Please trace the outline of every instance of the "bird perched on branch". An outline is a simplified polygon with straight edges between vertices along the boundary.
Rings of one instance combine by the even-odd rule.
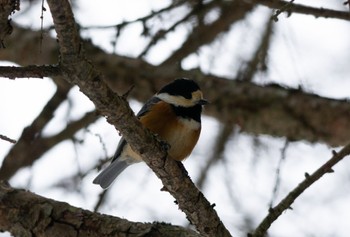
[[[201,118],[202,106],[208,103],[207,100],[203,99],[203,95],[197,83],[192,80],[182,78],[177,79],[161,88],[141,109],[137,115],[138,118],[143,125],[145,127],[165,141],[169,144],[168,156],[178,161],[181,161],[190,155],[198,140],[201,129]],[[143,161],[141,156],[132,150],[130,146],[123,137],[119,143],[115,154],[110,165],[105,169],[94,179],[93,183],[98,184],[104,189],[108,188],[111,184],[122,171],[130,165]]]

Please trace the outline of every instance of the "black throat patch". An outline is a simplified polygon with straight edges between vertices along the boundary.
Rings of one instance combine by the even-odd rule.
[[[186,119],[193,119],[198,122],[201,122],[201,118],[202,106],[200,105],[196,105],[191,107],[187,107],[177,106],[171,105],[173,110],[177,116],[179,116]]]

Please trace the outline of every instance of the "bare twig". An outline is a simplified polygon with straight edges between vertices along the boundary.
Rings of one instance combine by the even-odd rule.
[[[235,1],[223,1],[223,4],[220,5],[221,11],[220,17],[209,25],[203,25],[199,24],[198,26],[194,27],[192,31],[179,49],[178,49],[168,58],[160,66],[171,65],[176,65],[184,58],[190,54],[196,52],[201,46],[209,43],[216,39],[217,35],[227,31],[233,23],[244,18],[247,13],[251,11],[254,7],[254,5],[246,3],[242,1],[239,2]]]
[[[15,144],[17,141],[8,137],[4,135],[0,134],[0,139],[7,141],[11,143]]]
[[[286,209],[290,208],[292,203],[308,188],[325,174],[334,172],[332,167],[342,160],[342,159],[350,154],[350,144],[347,144],[341,151],[337,153],[338,152],[333,151],[333,157],[329,160],[312,174],[310,176],[307,172],[304,180],[284,198],[279,204],[274,207],[269,209],[269,213],[263,220],[255,230],[254,233],[248,236],[255,237],[263,237],[271,225]]]
[[[259,70],[262,71],[266,71],[267,68],[266,63],[268,55],[268,52],[271,40],[273,33],[273,21],[269,19],[266,25],[266,27],[263,33],[262,32],[262,37],[252,57],[246,64],[243,69],[239,72],[237,76],[239,80],[250,81],[252,81],[254,77]]]
[[[231,136],[233,128],[233,124],[229,122],[225,123],[224,123],[215,140],[216,141],[214,147],[213,146],[213,151],[210,157],[207,162],[206,162],[204,167],[201,171],[201,173],[197,181],[197,185],[199,189],[202,189],[203,185],[205,181],[208,177],[208,173],[209,169],[219,161],[223,156],[223,154],[225,150],[225,146],[228,140]]]
[[[123,28],[128,25],[139,22],[145,23],[148,20],[161,14],[177,7],[185,3],[187,1],[181,0],[180,1],[176,1],[171,4],[168,6],[158,10],[159,11],[152,11],[151,14],[147,15],[143,17],[138,18],[134,20],[129,21],[125,21],[121,23],[117,24],[102,26],[83,26],[79,28],[83,30],[90,29],[100,29],[119,28],[119,29]]]
[[[131,85],[129,89],[122,95],[122,98],[126,100],[133,89],[134,89],[135,85],[133,85],[135,84]]]
[[[207,12],[214,7],[218,5],[218,1],[212,1],[204,5],[200,4],[198,4],[192,8],[193,9],[182,18],[176,22],[166,30],[163,29],[158,31],[154,36],[149,43],[138,57],[140,58],[146,55],[152,46],[156,45],[158,41],[166,37],[165,36],[165,35],[172,31],[173,31],[177,28],[176,27],[188,20],[193,16],[198,15],[196,16],[203,15]]]
[[[40,28],[41,32],[40,37],[40,46],[39,51],[41,54],[42,50],[42,46],[44,35],[43,37],[44,33],[43,27],[44,15],[44,11],[46,11],[46,8],[44,6],[44,0],[42,0],[41,5],[41,14],[40,18],[41,24]]]
[[[288,14],[295,13],[310,15],[317,17],[331,18],[345,20],[349,21],[350,20],[350,16],[349,12],[333,10],[331,9],[322,8],[322,7],[318,8],[307,6],[299,4],[291,3],[287,1],[279,0],[254,0],[254,4],[255,3],[261,4],[273,9],[282,9],[288,6],[287,9]]]
[[[290,2],[288,2],[283,6],[279,9],[275,10],[275,12],[272,16],[271,19],[275,21],[276,22],[278,21],[278,17],[281,13],[285,12],[289,15],[291,14],[290,9],[291,8],[294,1],[295,0],[290,0]]]
[[[286,140],[282,149],[281,148],[281,152],[280,159],[278,165],[276,169],[275,178],[275,184],[273,190],[272,196],[269,207],[271,208],[273,207],[273,203],[275,199],[277,196],[278,191],[280,184],[280,176],[282,164],[285,161],[286,157],[286,152],[289,145],[289,142],[287,138]]]
[[[111,189],[106,189],[104,190],[99,194],[98,199],[94,207],[94,212],[97,212],[102,205],[106,199],[105,198],[107,194],[107,192]]]

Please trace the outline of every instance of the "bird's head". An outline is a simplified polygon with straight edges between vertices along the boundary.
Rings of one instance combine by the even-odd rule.
[[[204,105],[209,102],[203,98],[203,95],[198,85],[195,81],[189,79],[181,78],[177,79],[161,88],[157,94],[156,97],[166,102],[175,106],[188,107],[192,107],[198,105]]]

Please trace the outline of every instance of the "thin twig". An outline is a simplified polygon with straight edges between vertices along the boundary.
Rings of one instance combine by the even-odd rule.
[[[164,12],[166,12],[172,9],[181,5],[187,1],[181,0],[181,1],[177,1],[170,5],[157,11],[152,11],[151,14],[135,19],[136,20],[125,21],[121,23],[117,24],[102,26],[88,26],[80,27],[81,30],[96,29],[101,29],[118,28],[122,28],[126,26],[127,25],[139,22],[145,22],[150,19]]]
[[[349,12],[343,11],[339,11],[331,9],[323,8],[324,7],[317,8],[303,5],[299,4],[291,3],[286,1],[280,0],[254,0],[253,4],[254,3],[257,3],[266,6],[270,8],[281,9],[286,6],[287,3],[288,7],[288,14],[295,13],[308,15],[312,15],[316,17],[332,18],[337,19],[345,20],[349,21],[350,20],[350,16]]]
[[[106,189],[104,190],[100,193],[97,201],[94,207],[94,212],[97,212],[101,206],[102,206],[105,201],[105,198],[109,189]]]
[[[15,144],[17,141],[8,137],[4,135],[0,134],[0,139],[7,141],[11,143]]]
[[[41,30],[40,35],[40,45],[39,52],[41,55],[42,51],[42,45],[44,36],[42,35],[44,35],[43,31],[44,33],[43,27],[44,11],[46,11],[46,8],[44,6],[44,0],[42,0],[41,7],[41,14],[40,18],[41,22],[40,32]]]
[[[229,122],[223,125],[215,140],[215,144],[213,148],[213,152],[210,157],[206,163],[206,164],[202,170],[197,181],[197,186],[199,189],[203,189],[203,185],[206,180],[208,177],[208,173],[209,169],[213,167],[218,161],[222,159],[224,151],[225,151],[225,146],[227,143],[232,134],[233,128],[233,124]]]
[[[202,15],[207,12],[214,7],[218,5],[217,1],[212,1],[205,5],[199,4],[196,6],[188,13],[182,18],[176,22],[171,26],[167,29],[162,29],[157,32],[145,48],[137,58],[141,58],[145,56],[149,51],[152,46],[156,45],[158,41],[164,38],[166,34],[173,31],[181,24],[185,22],[191,18],[193,16],[198,15]]]
[[[129,89],[122,95],[122,98],[126,100],[128,97],[131,91],[134,89],[135,85],[133,85],[135,84],[131,85]]]
[[[286,2],[285,5],[275,11],[276,12],[272,15],[271,19],[275,21],[276,22],[278,21],[278,17],[281,13],[286,12],[287,12],[289,16],[291,14],[290,12],[290,8],[291,8],[294,1],[295,0],[290,0],[290,2]]]
[[[277,205],[273,208],[269,208],[269,213],[263,220],[255,230],[253,234],[249,234],[248,236],[253,237],[263,237],[273,222],[286,210],[290,208],[292,203],[308,188],[325,174],[334,172],[332,168],[333,166],[342,160],[342,159],[350,154],[350,144],[347,144],[341,151],[337,153],[338,152],[333,151],[333,157],[329,160],[312,174],[310,176],[307,172],[305,175],[305,179],[294,189]]]
[[[272,195],[269,207],[271,208],[273,207],[273,203],[275,200],[276,199],[280,184],[280,177],[281,169],[282,165],[286,158],[286,152],[289,145],[289,141],[287,138],[282,149],[281,150],[281,154],[280,159],[278,165],[276,169],[275,185],[274,186]]]

